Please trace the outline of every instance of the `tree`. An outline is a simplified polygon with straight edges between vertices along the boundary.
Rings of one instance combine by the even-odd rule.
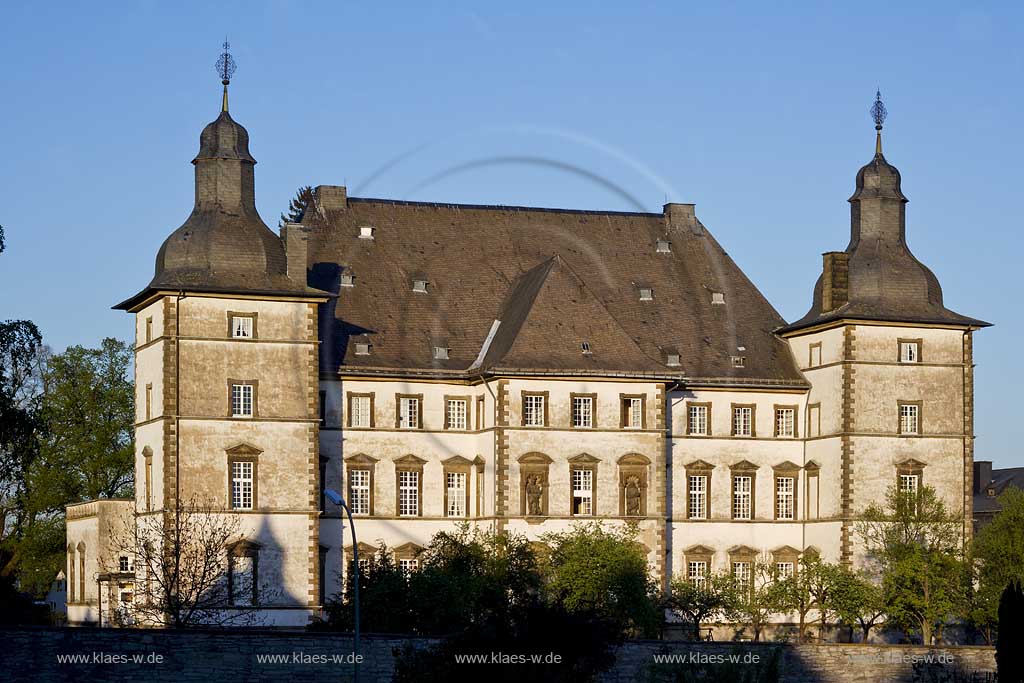
[[[971,601],[971,621],[981,629],[988,641],[992,643],[991,630],[998,620],[997,614],[1000,597],[1007,585],[1015,581],[1024,581],[1024,491],[1009,486],[998,499],[1001,509],[990,523],[980,529],[973,543],[973,554],[976,561],[977,585]]]
[[[759,558],[751,563],[750,575],[745,581],[736,576],[732,576],[737,598],[730,617],[744,624],[751,629],[754,641],[759,641],[764,628],[770,620],[771,615],[785,609],[785,588],[779,581],[774,566],[765,558]]]
[[[858,624],[862,633],[862,642],[868,642],[871,629],[880,623],[885,615],[884,596],[881,587],[864,572],[857,572],[845,567],[836,567],[835,578],[831,592],[830,601],[836,614],[847,624]]]
[[[598,523],[576,525],[568,532],[546,534],[541,538],[551,549],[548,570],[547,589],[550,599],[570,612],[590,611],[602,614],[619,626],[623,634],[650,637],[658,633],[661,623],[661,611],[657,606],[657,585],[649,573],[645,551],[636,539],[637,528],[630,526],[608,531]]]
[[[5,250],[5,239],[4,230],[2,225],[0,225],[0,254]]]
[[[947,512],[944,504],[931,487],[924,487],[914,494],[908,494],[891,487],[887,493],[885,508],[873,504],[865,510],[857,529],[871,557],[879,568],[888,622],[895,626],[920,632],[923,644],[930,645],[948,621],[961,611],[965,603],[965,567],[960,548],[962,519]]]
[[[259,622],[255,610],[231,610],[232,604],[253,604],[253,571],[233,569],[229,554],[248,541],[240,534],[240,525],[236,515],[221,514],[217,507],[194,497],[177,508],[166,512],[135,516],[130,514],[112,522],[108,530],[111,550],[105,557],[107,562],[116,562],[122,554],[133,558],[137,594],[125,616],[131,623],[179,628],[206,626],[252,626]],[[260,592],[255,603],[272,600],[272,595]],[[103,572],[119,572],[118,566],[102,566]]]
[[[1024,683],[1024,591],[1018,581],[1006,586],[1001,595],[998,608],[999,636],[996,649],[996,656],[998,679],[1001,683]]]
[[[798,642],[804,642],[807,626],[815,623],[819,624],[821,637],[823,637],[831,609],[831,594],[835,584],[838,567],[822,561],[818,555],[809,553],[802,557],[793,576],[777,580],[776,593],[779,611],[794,612],[798,618]],[[817,613],[817,619],[808,621],[808,616],[813,612]]]
[[[693,581],[677,576],[671,582],[668,606],[683,615],[693,626],[693,631],[696,639],[700,640],[701,624],[734,612],[737,607],[737,595],[732,577],[723,573],[715,573],[699,581]]]
[[[314,194],[311,185],[298,188],[295,197],[290,200],[287,212],[280,215],[279,223],[279,227],[283,227],[286,222],[296,223],[301,221],[307,209],[314,202]]]

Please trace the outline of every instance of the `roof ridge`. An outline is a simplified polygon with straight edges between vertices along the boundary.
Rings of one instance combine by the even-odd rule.
[[[655,212],[640,212],[579,209],[493,204],[468,204],[449,202],[435,202],[364,197],[347,197],[348,202],[365,203],[374,203],[407,206],[419,206],[437,208],[522,211],[544,213],[557,213],[591,215],[635,216],[657,218],[664,218],[664,214]]]

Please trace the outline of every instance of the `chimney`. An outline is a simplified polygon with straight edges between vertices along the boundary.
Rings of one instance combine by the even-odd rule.
[[[344,186],[338,186],[320,185],[315,188],[314,195],[317,206],[322,210],[333,211],[342,211],[347,209],[347,188]]]
[[[669,231],[688,230],[696,234],[701,234],[701,230],[699,225],[695,216],[695,204],[673,203],[664,204],[663,212]]]
[[[849,255],[845,252],[825,252],[823,256],[822,301],[822,311],[826,312],[834,310],[846,304],[849,299]]]
[[[287,263],[287,275],[289,279],[304,286],[307,284],[308,253],[308,243],[310,228],[301,224],[287,222],[281,229],[281,238],[284,243]]]
[[[973,491],[976,496],[984,493],[988,485],[992,480],[992,461],[976,461],[973,462]]]

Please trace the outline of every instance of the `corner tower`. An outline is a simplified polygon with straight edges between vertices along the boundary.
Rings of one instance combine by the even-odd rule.
[[[907,491],[931,485],[951,510],[964,516],[964,534],[970,534],[973,448],[973,375],[972,332],[990,324],[946,309],[937,277],[911,253],[906,241],[906,203],[899,171],[883,157],[881,130],[887,114],[879,93],[871,109],[876,129],[875,156],[858,171],[851,203],[851,236],[846,250],[823,254],[823,271],[815,286],[812,306],[803,318],[777,331],[789,341],[797,362],[812,386],[807,405],[807,457],[821,465],[821,519],[828,520],[808,527],[808,543],[832,549],[843,562],[852,563],[860,553],[852,524],[870,503],[882,503],[890,486]]]
[[[320,505],[317,307],[327,295],[307,286],[306,234],[299,225],[279,238],[264,224],[255,207],[254,168],[247,131],[228,112],[227,87],[235,65],[226,46],[217,67],[225,86],[220,115],[202,131],[195,167],[195,203],[187,220],[164,241],[157,255],[154,278],[141,292],[114,307],[136,315],[136,514],[173,516],[174,512],[197,504],[237,526],[237,539],[226,548],[230,580],[225,610],[255,615],[249,622],[271,626],[304,626],[321,603],[318,526]]]

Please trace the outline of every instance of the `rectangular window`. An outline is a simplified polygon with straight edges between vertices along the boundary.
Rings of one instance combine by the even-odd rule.
[[[231,509],[249,510],[253,509],[254,473],[254,463],[250,461],[232,461],[231,466]]]
[[[688,580],[696,586],[702,588],[706,585],[707,577],[707,561],[690,561],[688,564]]]
[[[119,572],[123,572],[122,573],[131,571],[131,564],[129,556],[125,555],[121,555],[119,558]]]
[[[446,515],[449,517],[466,517],[467,472],[446,472],[447,504]]]
[[[253,417],[253,386],[246,384],[232,384],[232,417]]]
[[[416,559],[401,558],[398,562],[400,570],[405,574],[409,574],[418,570],[419,566],[419,561]]]
[[[623,427],[629,429],[639,429],[643,428],[644,408],[644,401],[642,397],[627,397],[623,399],[622,412],[623,410],[622,419]]]
[[[253,318],[248,316],[232,316],[232,337],[237,338],[253,338]]]
[[[733,436],[753,436],[753,431],[752,421],[753,419],[753,408],[749,406],[733,406]]]
[[[790,520],[794,519],[794,501],[795,477],[776,477],[776,518],[780,520]]]
[[[920,346],[918,341],[899,341],[899,361],[902,363],[916,363],[920,362]]]
[[[775,428],[777,437],[788,438],[795,437],[795,409],[791,408],[777,408],[775,412]]]
[[[485,401],[484,397],[478,397],[476,403],[476,427],[479,431],[485,428],[484,411],[485,405]]]
[[[775,567],[777,579],[786,579],[791,578],[794,574],[794,562],[776,562]]]
[[[254,580],[255,557],[249,556],[235,556],[230,558],[231,586],[230,604],[234,606],[250,606],[254,604],[254,595],[255,591]]]
[[[809,367],[817,367],[822,365],[822,346],[821,342],[809,345]]]
[[[523,397],[523,425],[530,426],[536,427],[545,426],[545,396],[538,394],[525,394]]]
[[[370,488],[371,472],[367,469],[351,469],[349,472],[349,504],[353,515],[370,515]]]
[[[806,436],[811,438],[820,436],[821,430],[821,415],[820,404],[808,405],[807,422],[805,429]]]
[[[145,456],[145,510],[150,512],[152,504],[152,456]]]
[[[464,430],[468,429],[467,410],[468,401],[464,399],[446,399],[446,428],[452,430]]]
[[[708,405],[688,405],[688,434],[693,435],[708,435]]]
[[[593,470],[589,469],[573,469],[572,474],[573,500],[572,511],[574,515],[588,516],[593,514]]]
[[[145,420],[150,420],[152,415],[152,397],[153,391],[152,384],[150,383],[145,385]]]
[[[736,561],[732,563],[732,573],[738,587],[742,589],[748,589],[751,585],[751,563],[748,561]]]
[[[919,478],[917,474],[900,474],[900,491],[902,494],[917,495]]]
[[[747,520],[751,519],[752,501],[752,477],[748,475],[733,475],[733,518],[740,520]]]
[[[372,404],[370,396],[364,395],[349,395],[349,426],[356,428],[368,428],[372,427],[371,411]]]
[[[915,404],[899,404],[899,430],[901,434],[919,434],[919,406]]]
[[[153,323],[153,317],[147,317],[145,323],[145,342],[147,343],[152,341]]]
[[[419,516],[419,486],[420,472],[416,471],[403,470],[398,472],[399,486],[399,516]]]
[[[399,425],[400,429],[418,429],[420,426],[419,416],[420,402],[419,398],[403,397],[399,399],[399,408],[400,412]]]
[[[572,426],[575,428],[593,428],[593,403],[594,399],[591,397],[574,396],[572,399]]]
[[[706,504],[707,500],[707,476],[701,475],[692,475],[688,477],[688,489],[689,494],[688,505],[688,517],[691,519],[705,519],[707,516]]]

